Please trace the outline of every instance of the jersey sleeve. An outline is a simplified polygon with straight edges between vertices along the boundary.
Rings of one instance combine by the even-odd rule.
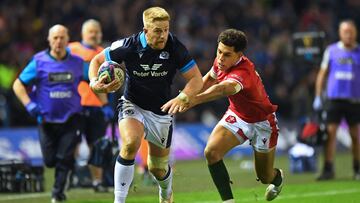
[[[36,77],[36,61],[33,59],[32,59],[19,75],[19,80],[25,85],[29,85],[35,81]]]
[[[122,63],[125,58],[126,50],[127,50],[127,46],[125,45],[126,39],[120,39],[122,40],[118,40],[112,43],[110,47],[105,48],[104,52],[105,54],[105,60],[108,61],[114,61],[120,64],[121,63]]]
[[[246,81],[244,79],[243,72],[239,70],[234,70],[236,71],[232,71],[226,76],[226,80],[238,83],[241,87],[243,90],[244,86],[245,84],[246,86]]]
[[[330,56],[328,55],[330,55],[329,52],[329,47],[327,47],[324,52],[320,68],[322,69],[326,69],[328,68],[329,60]]]
[[[185,73],[186,72],[195,66],[196,64],[195,60],[191,57],[188,51],[184,45],[180,42],[177,39],[176,42],[177,44],[175,52],[176,53],[179,70],[181,73]]]

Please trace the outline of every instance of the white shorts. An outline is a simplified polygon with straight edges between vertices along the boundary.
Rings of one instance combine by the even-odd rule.
[[[126,118],[133,118],[137,120],[143,124],[145,133],[145,139],[161,148],[166,148],[170,147],[172,139],[173,123],[173,115],[159,115],[147,110],[145,110],[136,105],[122,96],[119,103],[118,107],[119,113],[118,115],[119,121]]]
[[[220,125],[226,128],[233,133],[242,145],[246,140],[249,140],[250,144],[256,151],[261,152],[267,152],[276,146],[278,137],[278,133],[279,129],[277,123],[277,119],[275,113],[269,115],[265,121],[258,122],[254,123],[248,123],[243,120],[236,115],[233,111],[228,110],[223,117],[219,122]]]

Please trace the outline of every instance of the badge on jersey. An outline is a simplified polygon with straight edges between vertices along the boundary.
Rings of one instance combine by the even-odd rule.
[[[227,122],[232,124],[236,122],[236,118],[234,116],[230,115],[224,120]]]
[[[74,78],[72,73],[70,72],[52,72],[54,73],[49,73],[48,78],[49,82],[54,83],[69,83],[73,82]]]
[[[165,51],[162,51],[160,54],[159,58],[162,59],[169,59],[169,52]]]

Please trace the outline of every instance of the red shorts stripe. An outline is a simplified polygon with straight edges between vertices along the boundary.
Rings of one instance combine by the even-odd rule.
[[[237,132],[238,135],[244,139],[245,142],[248,138],[248,136],[247,138],[241,129],[240,128]]]
[[[269,146],[270,149],[276,146],[277,145],[278,135],[278,131],[277,124],[275,119],[275,115],[274,114],[270,114],[267,119],[270,124],[271,130],[272,128],[272,132],[270,137]]]

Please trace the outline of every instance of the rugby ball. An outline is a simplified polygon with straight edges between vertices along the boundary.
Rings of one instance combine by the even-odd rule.
[[[125,75],[124,69],[121,66],[121,65],[113,61],[106,61],[100,65],[98,72],[98,78],[106,77],[105,82],[106,84],[111,82],[114,80],[119,80],[119,81],[121,84],[122,85],[124,81]]]

